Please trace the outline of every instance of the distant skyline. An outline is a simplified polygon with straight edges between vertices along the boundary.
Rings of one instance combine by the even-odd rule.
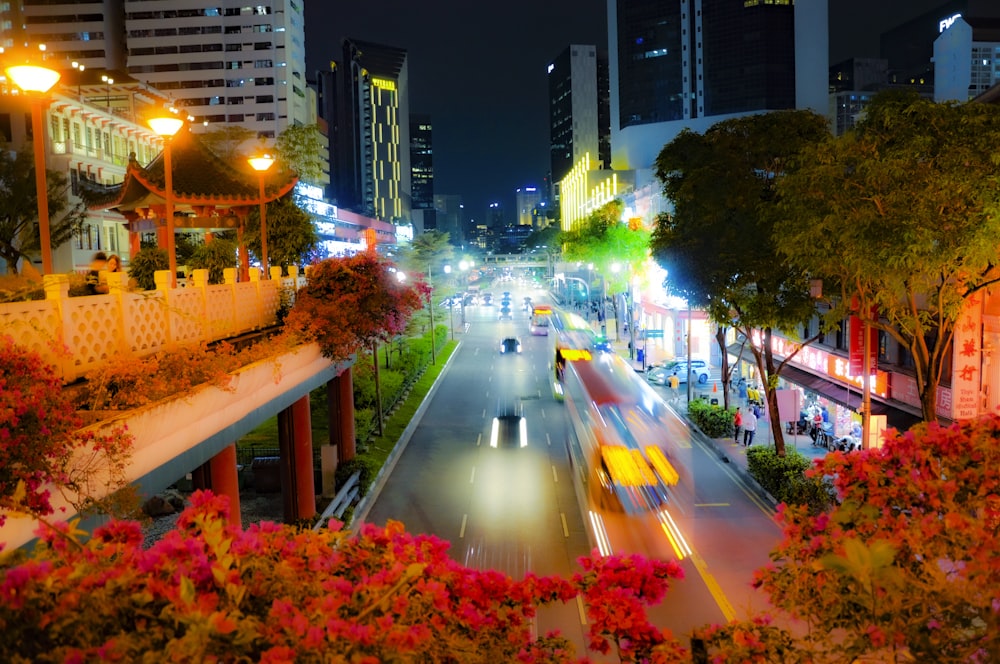
[[[510,0],[500,3],[436,0],[424,4],[405,0],[367,0],[353,4],[309,0],[305,3],[307,72],[311,80],[317,70],[326,69],[330,60],[339,60],[343,38],[353,38],[401,48],[408,52],[411,112],[431,114],[433,126],[435,194],[460,194],[464,200],[467,219],[484,220],[489,203],[498,201],[513,213],[515,189],[526,186],[541,186],[549,168],[548,95],[545,66],[570,44],[592,44],[607,49],[607,0]],[[852,57],[877,57],[881,32],[947,3],[943,0],[830,0],[830,64]]]

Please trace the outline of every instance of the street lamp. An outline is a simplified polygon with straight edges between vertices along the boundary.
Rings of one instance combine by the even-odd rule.
[[[72,64],[73,69],[77,70],[76,78],[78,85],[78,99],[82,102],[82,81],[83,73],[86,69],[85,65],[76,61],[73,61]]]
[[[454,340],[454,326],[453,311],[454,305],[453,298],[449,298],[449,312],[450,318],[451,336],[451,340]],[[452,269],[450,265],[445,265],[443,269],[444,269],[445,274],[451,274]]]
[[[101,80],[106,83],[106,107],[110,108],[110,86],[114,84],[114,79],[106,74],[102,76]]]
[[[462,275],[461,311],[461,324],[464,332],[466,328],[465,303],[465,295],[467,282],[466,280],[465,273],[474,265],[470,261],[462,260],[459,264],[459,268]]]
[[[261,263],[265,274],[265,278],[269,278],[269,270],[267,244],[266,213],[264,179],[265,174],[274,162],[274,158],[270,154],[266,154],[259,156],[251,157],[248,161],[252,167],[256,170],[259,176],[260,225],[261,247]]]
[[[431,264],[428,263],[427,270],[428,284],[430,291],[428,298],[428,306],[430,318],[431,338],[431,343],[432,365],[436,365],[436,340],[433,311],[433,295],[432,272]]]
[[[56,84],[61,74],[51,69],[33,65],[17,65],[5,68],[6,75],[31,99],[32,115],[33,144],[36,176],[36,189],[43,274],[49,274],[53,272],[50,226],[47,192],[45,149],[45,128],[43,124],[42,113],[43,96]]]
[[[149,119],[148,122],[154,132],[163,138],[164,146],[165,190],[166,244],[168,256],[171,288],[176,288],[176,274],[177,270],[175,248],[173,199],[172,186],[172,167],[171,142],[174,135],[179,131],[183,124],[183,120],[173,115],[166,115]]]

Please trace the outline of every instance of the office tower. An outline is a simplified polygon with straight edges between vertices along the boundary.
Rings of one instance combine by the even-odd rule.
[[[559,182],[585,154],[590,153],[593,161],[603,167],[610,167],[610,119],[607,56],[592,45],[569,45],[547,67],[549,97],[551,176],[553,182]]]
[[[827,108],[827,0],[793,4],[791,0],[681,0],[669,4],[653,0],[608,0],[612,167],[616,169],[651,168],[660,149],[685,127],[700,131],[720,120],[751,113],[792,108],[810,108],[822,113]]]
[[[544,200],[543,193],[538,187],[530,186],[532,187],[520,187],[515,191],[516,213],[517,216],[515,224],[523,226],[533,226],[533,219],[535,211]]]
[[[50,52],[58,53],[67,63],[78,60],[90,71],[125,70],[131,76],[169,95],[177,106],[200,123],[208,123],[209,128],[227,125],[240,125],[261,136],[273,137],[292,124],[308,124],[312,106],[304,75],[304,24],[302,4],[285,0],[279,0],[267,5],[250,5],[202,0],[131,2],[124,0],[70,0],[57,4],[42,0],[23,0],[24,37],[31,43],[45,43]]]
[[[411,114],[409,119],[410,125],[410,150],[412,199],[412,209],[429,211],[433,213],[434,207],[433,133],[433,129],[430,116],[425,114]],[[425,212],[425,229],[427,217]]]
[[[451,243],[455,246],[461,246],[465,243],[464,218],[464,206],[462,196],[453,194],[434,194],[433,198],[437,230],[449,233]]]
[[[320,112],[331,126],[331,156],[332,186],[338,206],[385,221],[409,219],[411,214],[411,154],[407,51],[398,48],[347,38],[343,43],[341,61],[331,63],[330,75],[322,74],[327,83]]]

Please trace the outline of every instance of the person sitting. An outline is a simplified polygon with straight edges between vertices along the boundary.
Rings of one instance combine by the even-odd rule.
[[[94,295],[107,293],[109,289],[107,283],[100,280],[100,272],[106,269],[108,260],[107,256],[104,252],[100,251],[95,253],[90,264],[90,268],[85,277],[85,289],[87,295]]]

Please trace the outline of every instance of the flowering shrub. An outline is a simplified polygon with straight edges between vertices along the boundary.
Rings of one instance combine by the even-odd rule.
[[[345,360],[360,349],[372,347],[375,343],[384,342],[403,332],[411,315],[422,306],[422,298],[430,293],[426,285],[406,286],[399,283],[390,269],[392,264],[373,253],[360,253],[352,256],[325,259],[310,267],[306,286],[298,291],[295,302],[286,320],[287,327],[318,343],[324,356],[335,361]]]
[[[809,651],[836,653],[834,661],[869,661],[1000,662],[1000,445],[1000,416],[992,415],[947,426],[923,423],[905,434],[889,432],[882,448],[850,453],[830,453],[807,473],[831,478],[839,502],[829,511],[814,515],[806,506],[785,505],[778,514],[786,535],[772,557],[777,563],[758,572],[756,582],[770,594],[772,603],[813,628],[799,647]]]
[[[158,661],[359,662],[576,662],[570,643],[556,633],[531,640],[531,621],[538,607],[582,596],[587,606],[591,647],[603,653],[615,646],[622,662],[690,662],[677,642],[648,623],[645,608],[663,599],[670,581],[683,575],[677,564],[646,560],[638,556],[581,559],[582,570],[569,578],[528,576],[518,581],[496,572],[466,569],[447,556],[448,543],[434,537],[408,534],[397,521],[380,528],[367,524],[356,537],[341,531],[337,522],[319,532],[263,523],[242,531],[227,524],[228,499],[199,491],[178,521],[176,529],[146,550],[138,524],[119,521],[98,529],[85,544],[61,526],[42,533],[43,540],[28,560],[0,573],[0,660],[42,662],[134,661],[152,657]]]
[[[4,335],[0,337],[0,527],[5,523],[8,511],[43,516],[53,513],[51,490],[63,490],[76,508],[84,509],[125,485],[125,473],[131,447],[131,436],[122,429],[107,435],[99,435],[91,430],[80,430],[81,422],[52,367],[37,354],[17,346],[11,337]]]

